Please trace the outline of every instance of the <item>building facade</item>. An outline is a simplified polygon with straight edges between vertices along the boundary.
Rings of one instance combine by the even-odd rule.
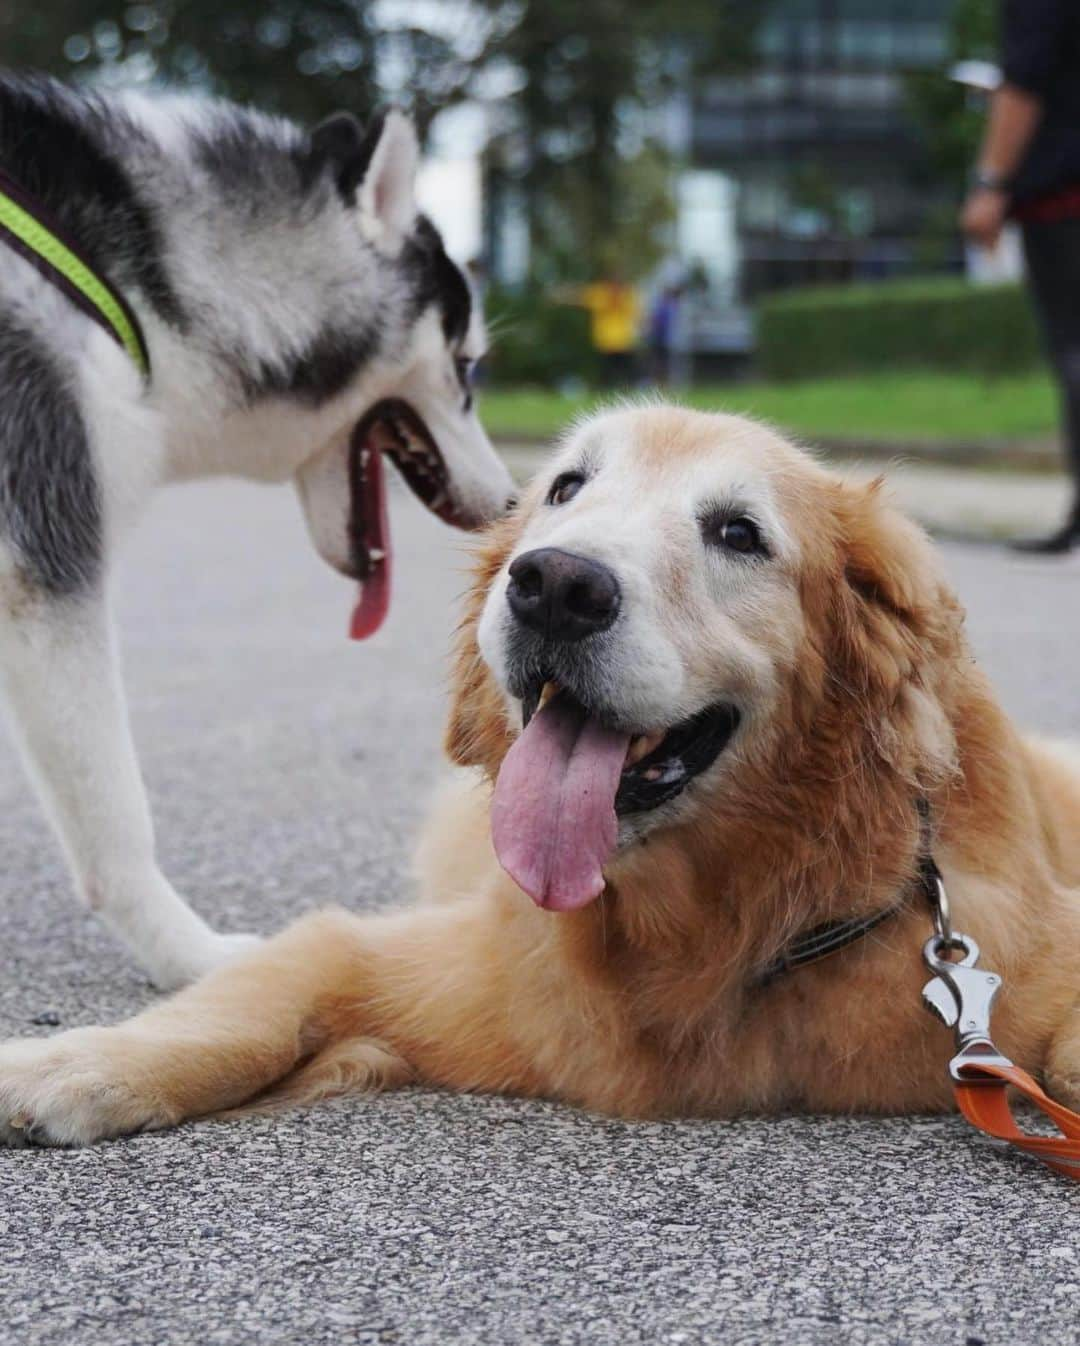
[[[697,171],[716,171],[729,181],[732,218],[721,232],[735,241],[727,269],[734,301],[745,305],[769,290],[809,283],[883,278],[929,267],[960,268],[963,256],[951,225],[956,195],[932,173],[927,147],[909,101],[907,77],[917,71],[947,76],[951,0],[768,0],[756,35],[758,59],[751,73],[712,79],[692,93],[688,110],[688,154]]]

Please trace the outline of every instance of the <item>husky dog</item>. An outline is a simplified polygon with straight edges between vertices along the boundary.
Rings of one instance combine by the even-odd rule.
[[[462,274],[448,258],[436,229],[416,209],[412,187],[419,150],[410,121],[393,110],[365,129],[342,113],[311,131],[227,103],[169,95],[76,93],[49,79],[0,78],[0,169],[126,301],[142,331],[150,373],[27,257],[0,236],[0,676],[15,732],[65,851],[80,895],[129,946],[159,987],[180,985],[226,959],[252,937],[216,934],[186,905],[157,867],[151,818],[131,739],[107,594],[111,557],[156,485],[214,473],[296,482],[314,544],[330,565],[362,582],[353,634],[374,630],[386,608],[389,542],[380,462],[387,451],[423,502],[449,522],[474,527],[504,512],[513,484],[476,418],[468,381],[472,365],[483,353],[483,327]]]

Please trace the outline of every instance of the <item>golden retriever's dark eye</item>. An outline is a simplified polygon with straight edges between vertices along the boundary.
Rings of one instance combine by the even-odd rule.
[[[713,514],[704,517],[701,524],[703,537],[707,544],[743,555],[768,555],[758,525],[747,516],[730,517]]]
[[[559,475],[554,481],[548,494],[547,503],[551,505],[562,505],[573,499],[585,483],[585,479],[580,473],[568,472]]]

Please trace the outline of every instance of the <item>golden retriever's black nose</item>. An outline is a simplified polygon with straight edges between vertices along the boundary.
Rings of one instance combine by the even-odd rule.
[[[527,627],[553,641],[575,641],[607,629],[616,618],[622,595],[617,577],[606,565],[586,557],[554,548],[542,548],[525,553],[514,560],[509,569],[508,602],[515,617]]]

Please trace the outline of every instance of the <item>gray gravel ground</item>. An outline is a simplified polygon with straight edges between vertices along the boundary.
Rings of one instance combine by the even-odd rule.
[[[1080,1189],[981,1142],[958,1119],[790,1119],[653,1125],[619,1124],[544,1104],[413,1091],[260,1121],[194,1126],[85,1151],[0,1154],[0,1343],[40,1343],[476,1343],[1075,1343],[1080,1335]],[[399,588],[392,621],[366,648],[344,642],[350,591],[310,554],[288,491],[220,483],[179,488],[161,497],[125,559],[120,604],[134,717],[168,873],[223,928],[268,930],[328,899],[363,910],[395,901],[407,890],[408,842],[438,768],[445,647],[463,577],[458,540],[405,501],[396,502]],[[113,1018],[149,1002],[152,994],[128,960],[71,900],[62,867],[10,751],[0,745],[0,949],[0,1035],[44,1032],[48,1016],[67,1026]],[[951,548],[948,563],[971,612],[972,635],[1013,713],[1042,730],[1080,733],[1080,562],[1020,563],[995,550]]]

